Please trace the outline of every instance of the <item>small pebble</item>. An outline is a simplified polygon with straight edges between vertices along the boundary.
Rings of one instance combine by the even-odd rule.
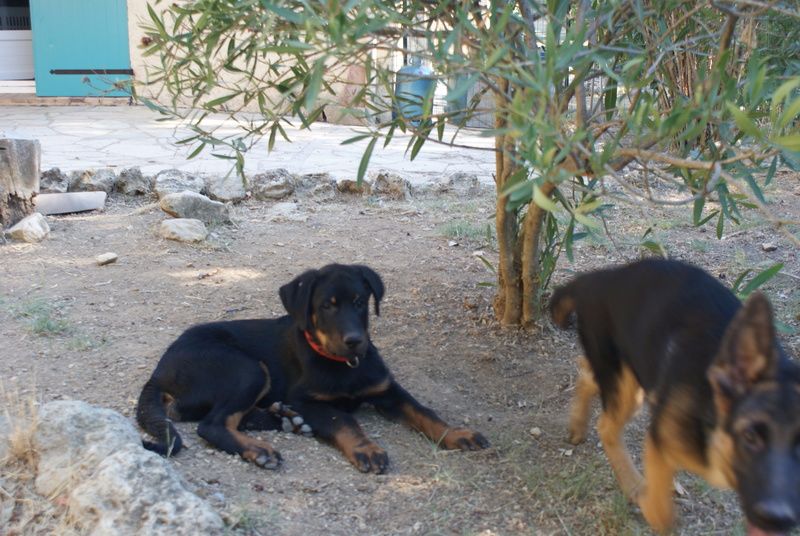
[[[534,427],[529,430],[529,434],[534,437],[539,438],[542,434],[542,430],[538,427]]]
[[[766,252],[771,252],[777,250],[778,248],[777,244],[776,244],[768,242],[767,243],[763,243],[761,246],[762,250]]]
[[[102,266],[110,264],[116,262],[118,259],[118,255],[112,252],[108,252],[103,254],[97,255],[95,258],[97,265]]]

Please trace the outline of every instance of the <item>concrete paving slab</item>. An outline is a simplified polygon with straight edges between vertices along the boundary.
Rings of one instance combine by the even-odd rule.
[[[57,167],[66,172],[101,167],[124,168],[138,165],[145,174],[153,174],[164,169],[174,168],[195,173],[224,174],[232,170],[230,161],[216,158],[207,151],[192,160],[185,160],[191,149],[174,143],[193,134],[177,121],[160,121],[161,116],[142,106],[50,106],[44,107],[0,106],[0,138],[30,138],[39,140],[42,147],[42,170]],[[263,140],[247,154],[245,169],[247,175],[277,168],[285,168],[294,174],[327,172],[337,179],[354,179],[367,141],[343,146],[341,142],[359,133],[354,127],[315,123],[309,131],[290,126],[286,129],[292,143],[278,139],[272,152],[267,152],[267,140]],[[402,175],[413,184],[418,185],[455,172],[475,173],[484,184],[493,184],[494,160],[493,139],[482,137],[477,129],[460,133],[458,143],[479,147],[483,150],[472,150],[427,143],[414,161],[410,160],[406,151],[410,135],[397,135],[388,148],[382,150],[380,142],[376,147],[369,166],[370,171],[385,169]],[[235,133],[232,123],[219,117],[219,134]]]

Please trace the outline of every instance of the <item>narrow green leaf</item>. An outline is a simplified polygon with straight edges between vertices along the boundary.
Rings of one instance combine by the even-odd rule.
[[[231,93],[233,94],[226,95],[212,100],[205,103],[204,108],[209,109],[213,109],[239,95],[239,93]]]
[[[800,77],[793,77],[782,84],[773,94],[771,108],[771,115],[775,118],[777,115],[777,111],[786,97],[791,94],[792,91],[800,85]]]
[[[718,221],[716,227],[716,235],[718,239],[721,239],[724,231],[724,212],[720,211]]]
[[[325,64],[325,57],[318,59],[314,65],[305,96],[304,103],[305,110],[311,110],[316,102],[321,87]]]
[[[147,3],[147,8],[150,18],[155,25],[157,30],[161,36],[165,38],[167,37],[167,33],[165,29],[164,25],[160,18],[153,9],[149,3]]]
[[[207,142],[203,142],[195,148],[187,157],[187,160],[190,160],[196,157],[205,147]]]
[[[574,234],[574,219],[571,219],[568,227],[565,233],[564,240],[564,244],[566,255],[568,259],[571,263],[574,262],[574,252],[573,248]]]
[[[751,174],[748,171],[743,173],[745,180],[754,194],[762,203],[766,202],[762,191]]]
[[[587,227],[593,229],[598,229],[602,226],[594,219],[586,216],[582,214],[575,212],[574,216],[577,221]]]
[[[740,293],[744,298],[757,289],[762,285],[771,279],[783,268],[784,264],[782,263],[777,263],[760,272],[751,279],[743,288]]]
[[[356,181],[359,186],[362,184],[372,152],[376,143],[378,138],[374,137],[370,142],[367,147],[361,159],[358,170],[357,175],[357,179]]]
[[[783,128],[799,114],[800,114],[800,96],[789,105],[786,108],[779,118],[777,125],[779,129]]]
[[[496,269],[494,265],[483,256],[481,255],[476,255],[476,256],[488,269],[494,273],[496,273]]]
[[[702,216],[702,212],[705,205],[705,200],[704,196],[699,198],[694,201],[693,212],[693,225],[698,226]]]
[[[759,139],[763,136],[761,132],[745,111],[740,110],[734,103],[728,102],[727,101],[726,106],[733,117],[736,124],[740,130],[753,137]]]
[[[745,277],[753,271],[752,269],[747,269],[738,275],[732,286],[732,290],[735,294],[739,294],[740,287]]]
[[[358,142],[365,139],[370,138],[374,138],[374,135],[370,134],[362,134],[347,139],[343,141],[342,141],[340,145],[347,145]]]
[[[410,160],[413,161],[421,149],[427,139],[424,135],[417,135],[410,154]]]
[[[534,184],[533,187],[533,202],[540,207],[545,210],[549,212],[553,212],[557,209],[557,205],[546,195],[542,192],[538,185]]]
[[[793,135],[780,136],[773,138],[771,141],[777,145],[781,146],[783,148],[793,152],[800,152],[800,134],[791,134]]]
[[[765,179],[765,186],[768,186],[771,182],[777,170],[778,156],[776,155],[772,160]]]
[[[668,258],[668,253],[664,246],[660,243],[652,240],[647,240],[649,241],[642,242],[641,246],[655,254],[660,256],[664,258]]]
[[[719,214],[719,210],[714,210],[696,224],[697,228],[702,226],[709,221]]]

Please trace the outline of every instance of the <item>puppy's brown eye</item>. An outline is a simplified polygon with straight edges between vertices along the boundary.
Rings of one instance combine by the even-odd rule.
[[[741,438],[742,442],[747,449],[753,451],[761,450],[765,442],[766,436],[766,431],[763,425],[759,424],[754,424],[747,427],[742,433]]]

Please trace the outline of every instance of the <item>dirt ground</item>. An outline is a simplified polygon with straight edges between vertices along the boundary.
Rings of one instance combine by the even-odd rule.
[[[622,499],[594,432],[587,443],[574,447],[565,442],[567,410],[574,384],[577,343],[573,333],[557,331],[545,320],[535,332],[500,328],[491,315],[494,276],[474,253],[480,251],[493,263],[497,258],[492,234],[493,192],[465,199],[445,195],[416,197],[407,202],[352,198],[323,202],[301,200],[297,206],[305,221],[267,221],[270,204],[249,201],[234,208],[234,225],[215,227],[208,244],[196,246],[162,240],[155,233],[164,215],[157,210],[137,210],[146,202],[114,197],[105,212],[51,218],[52,236],[40,245],[0,243],[0,382],[42,400],[80,399],[119,411],[132,418],[138,393],[167,345],[183,330],[196,322],[281,315],[278,287],[303,270],[332,262],[369,264],[382,275],[387,289],[380,316],[373,319],[373,339],[402,385],[453,424],[465,424],[482,432],[492,443],[492,449],[477,453],[443,452],[417,433],[383,420],[368,407],[357,414],[365,430],[390,453],[391,471],[381,476],[359,474],[335,449],[308,438],[275,432],[262,434],[282,452],[285,462],[280,471],[265,471],[207,447],[188,422],[178,426],[188,448],[171,461],[193,489],[223,512],[233,534],[325,535],[466,534],[648,534],[640,513]],[[562,256],[555,280],[564,281],[573,273],[641,256],[640,238],[651,224],[650,237],[664,242],[672,256],[694,261],[730,283],[746,268],[785,262],[784,272],[764,286],[789,333],[782,337],[791,353],[800,356],[800,252],[754,212],[740,227],[728,227],[724,240],[716,240],[713,229],[692,228],[690,208],[646,209],[622,206],[608,210],[610,235],[579,241],[573,264]],[[734,497],[685,474],[678,477],[684,492],[676,498],[681,516],[680,534],[743,534],[742,518]],[[783,172],[776,177],[769,193],[775,215],[796,221],[800,212],[800,176]],[[637,459],[645,418],[639,416],[628,434]],[[117,263],[98,267],[93,257],[111,250],[120,255]],[[777,250],[764,251],[765,243],[775,243]]]

